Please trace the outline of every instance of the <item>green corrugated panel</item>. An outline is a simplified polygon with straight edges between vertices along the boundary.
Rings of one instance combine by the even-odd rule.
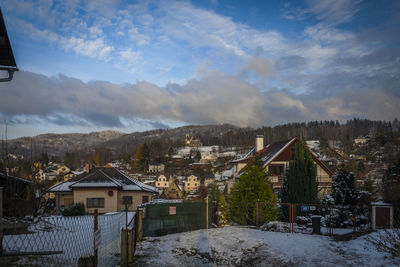
[[[167,234],[182,232],[206,228],[206,204],[203,202],[185,202],[183,203],[172,203],[152,204],[146,205],[144,218],[143,221],[143,236],[159,236]],[[169,215],[169,207],[176,207],[176,215]]]

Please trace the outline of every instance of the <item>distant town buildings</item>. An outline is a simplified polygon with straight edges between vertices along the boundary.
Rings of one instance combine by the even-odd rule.
[[[199,139],[195,138],[192,136],[189,135],[191,134],[186,134],[185,144],[188,146],[193,147],[199,147],[203,145],[201,141]]]
[[[151,173],[164,173],[165,169],[165,165],[162,163],[150,163],[148,168],[148,172]]]

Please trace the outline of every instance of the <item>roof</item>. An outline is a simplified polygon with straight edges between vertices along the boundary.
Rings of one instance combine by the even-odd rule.
[[[276,142],[272,144],[266,149],[264,149],[262,157],[262,160],[264,163],[263,167],[267,166],[271,161],[287,148],[287,147],[296,142],[297,138],[294,138],[289,140],[278,142]]]
[[[159,191],[156,188],[145,184],[139,181],[112,167],[98,167],[93,169],[88,173],[83,173],[77,177],[72,181],[65,182],[49,189],[50,192],[66,192],[71,191],[75,188],[116,188],[123,191],[142,191],[156,193]]]
[[[16,181],[29,184],[33,184],[33,181],[32,181],[18,177],[12,176],[7,175],[3,173],[0,173],[0,178],[3,179],[7,179]]]
[[[16,64],[11,46],[8,36],[5,23],[3,17],[3,15],[0,8],[0,39],[3,40],[0,44],[0,64],[1,66],[14,67],[17,71]]]
[[[265,167],[269,164],[288,147],[295,143],[295,142],[300,141],[296,138],[293,138],[289,140],[276,142],[268,145],[262,150],[261,150],[256,153],[254,148],[243,158],[232,162],[245,162],[252,158],[254,158],[256,154],[262,154],[263,167]],[[314,161],[324,169],[329,175],[333,174],[332,170],[324,163],[318,159],[318,157],[311,151],[306,147],[311,153],[312,156]]]

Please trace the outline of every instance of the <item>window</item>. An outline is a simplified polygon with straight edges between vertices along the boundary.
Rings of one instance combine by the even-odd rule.
[[[104,208],[104,198],[87,198],[86,207],[89,208]]]
[[[269,171],[271,175],[275,176],[279,176],[284,174],[284,165],[280,165],[274,164],[269,166]]]
[[[149,196],[142,196],[142,203],[145,203],[149,202]]]
[[[128,205],[132,204],[132,196],[123,196],[123,204],[126,205],[124,204]]]

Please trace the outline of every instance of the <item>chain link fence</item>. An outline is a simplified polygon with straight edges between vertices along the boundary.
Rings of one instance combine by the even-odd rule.
[[[69,217],[59,216],[37,217],[26,217],[22,219],[10,218],[3,218],[3,238],[2,243],[3,251],[0,260],[0,266],[78,266],[78,262],[85,262],[92,261],[91,257],[94,253],[94,216],[88,215],[86,216],[73,216]],[[98,266],[115,266],[119,261],[121,230],[125,225],[125,213],[119,212],[117,213],[107,214],[98,216],[98,225],[101,230],[101,243],[98,249]],[[135,213],[129,211],[129,222],[133,217]]]

